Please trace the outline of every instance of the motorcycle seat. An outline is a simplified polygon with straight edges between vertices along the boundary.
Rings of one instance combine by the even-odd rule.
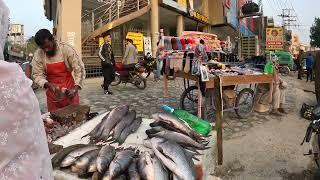
[[[130,64],[126,65],[123,65],[122,68],[123,70],[134,71],[135,69],[135,65],[137,64]]]

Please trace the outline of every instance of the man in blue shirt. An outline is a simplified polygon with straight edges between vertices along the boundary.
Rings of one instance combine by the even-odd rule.
[[[306,57],[306,62],[307,78],[307,83],[310,78],[310,81],[314,80],[313,79],[313,71],[312,71],[313,69],[314,59],[312,55],[313,54],[309,54],[307,58]]]

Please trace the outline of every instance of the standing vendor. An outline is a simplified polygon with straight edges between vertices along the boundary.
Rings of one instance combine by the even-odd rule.
[[[73,104],[79,104],[79,96],[78,92],[82,86],[82,82],[85,77],[85,72],[84,65],[82,61],[73,47],[65,43],[56,41],[51,33],[46,29],[41,29],[36,33],[35,37],[35,41],[39,48],[35,53],[32,63],[33,71],[33,77],[35,82],[41,87],[46,89],[48,111],[51,112],[55,111],[60,108]]]

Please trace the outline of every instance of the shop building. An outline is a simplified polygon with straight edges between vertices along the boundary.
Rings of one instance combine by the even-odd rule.
[[[9,25],[8,40],[11,44],[24,45],[24,25],[20,24],[11,24]]]
[[[54,27],[54,33],[57,39],[68,42],[76,47],[77,51],[81,54],[86,65],[98,65],[100,61],[97,55],[99,47],[100,37],[103,32],[110,31],[112,36],[112,43],[116,57],[121,60],[125,46],[125,40],[130,32],[130,38],[134,38],[134,42],[138,48],[140,56],[149,51],[155,55],[156,49],[156,44],[159,39],[159,30],[164,29],[165,36],[179,36],[184,31],[199,31],[217,34],[219,39],[224,41],[228,39],[235,44],[238,34],[238,30],[245,35],[253,35],[252,31],[248,28],[248,24],[253,26],[253,23],[242,20],[239,24],[238,15],[238,10],[245,1],[241,0],[226,0],[225,2],[220,0],[110,0],[106,1],[102,0],[74,0],[70,1],[64,0],[45,0],[45,13],[48,19],[53,21]]]

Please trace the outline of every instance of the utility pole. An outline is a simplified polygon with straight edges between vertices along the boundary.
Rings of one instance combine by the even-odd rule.
[[[278,16],[282,18],[282,25],[284,28],[289,30],[290,29],[293,27],[298,27],[301,25],[297,24],[297,16],[295,15],[293,15],[294,9],[282,9],[282,14],[278,15]]]

